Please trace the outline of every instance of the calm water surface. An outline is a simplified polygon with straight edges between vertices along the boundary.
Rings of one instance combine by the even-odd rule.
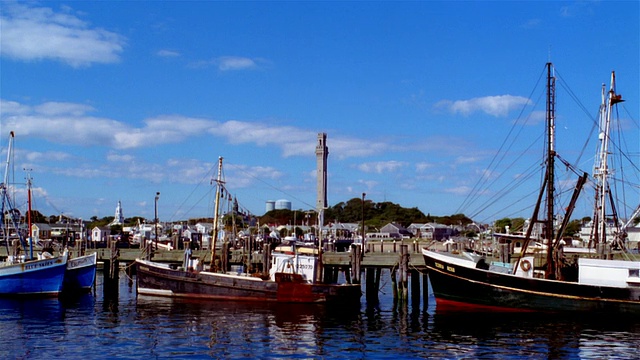
[[[314,305],[281,305],[259,306],[255,304],[226,302],[190,302],[142,296],[136,296],[134,287],[122,272],[119,293],[116,298],[105,298],[100,278],[94,293],[72,299],[50,300],[0,300],[0,359],[111,359],[115,357],[133,359],[173,358],[260,359],[418,359],[433,358],[466,359],[542,358],[629,359],[640,357],[640,320],[621,318],[592,318],[588,316],[556,316],[544,314],[510,314],[455,312],[444,313],[436,311],[432,297],[428,307],[410,302],[407,306],[394,306],[387,273],[378,306],[367,306],[364,296],[360,308],[338,310]]]

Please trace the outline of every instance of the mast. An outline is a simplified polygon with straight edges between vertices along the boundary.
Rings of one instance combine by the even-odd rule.
[[[521,252],[521,257],[525,254],[531,239],[531,235],[535,224],[542,224],[544,236],[547,242],[547,261],[546,278],[552,279],[556,278],[554,250],[555,249],[554,238],[554,186],[555,146],[555,77],[553,73],[552,63],[546,63],[547,71],[547,77],[546,118],[547,135],[546,146],[546,169],[543,181],[531,219],[531,223],[527,230]],[[546,219],[542,220],[538,219],[541,207],[544,198],[546,202]],[[513,271],[515,272],[520,260],[519,259]]]
[[[5,170],[4,174],[3,181],[0,185],[2,199],[2,203],[0,207],[0,214],[1,222],[0,226],[2,226],[3,230],[3,235],[5,239],[5,244],[8,255],[9,253],[9,233],[5,221],[5,206],[7,198],[8,182],[9,166],[12,152],[12,148],[14,136],[14,132],[11,130],[9,139],[7,153],[7,157],[5,165]]]
[[[8,222],[10,221],[19,238],[21,246],[25,249],[27,245],[24,236],[19,230],[20,215],[12,202],[8,193],[9,183],[10,162],[13,155],[13,146],[15,135],[11,130],[7,152],[7,158],[5,166],[5,172],[3,181],[0,185],[0,189],[2,200],[1,199],[2,204],[0,207],[0,217],[4,234],[7,241],[6,242],[7,253],[9,253],[9,237]],[[4,217],[9,216],[8,220]]]
[[[30,258],[31,259],[33,259],[33,242],[31,230],[32,224],[32,206],[31,179],[30,174],[27,174],[27,183],[28,205],[27,221],[28,225],[28,235],[27,239],[29,240]]]
[[[595,243],[606,243],[607,229],[607,200],[609,200],[611,210],[612,220],[617,230],[619,228],[618,219],[615,205],[611,199],[612,196],[608,180],[611,175],[608,165],[610,153],[609,146],[611,135],[611,115],[613,105],[623,101],[621,95],[615,93],[615,72],[612,70],[610,88],[607,94],[604,83],[602,86],[602,102],[600,107],[599,130],[599,146],[594,169],[594,176],[596,180],[596,194],[592,234]]]
[[[546,205],[547,215],[544,233],[547,240],[547,266],[546,277],[550,279],[555,279],[555,262],[554,251],[555,245],[553,244],[554,234],[554,186],[555,146],[555,77],[552,70],[552,62],[547,63],[547,88],[546,115],[548,136],[547,141],[547,163],[546,180],[547,188]]]
[[[219,229],[218,227],[219,219],[218,215],[219,211],[219,205],[221,193],[221,188],[224,182],[222,179],[222,167],[223,157],[220,155],[218,165],[218,173],[216,181],[216,197],[214,209],[213,231],[212,238],[212,253],[211,262],[210,266],[212,271],[215,271],[216,243],[218,235]]]

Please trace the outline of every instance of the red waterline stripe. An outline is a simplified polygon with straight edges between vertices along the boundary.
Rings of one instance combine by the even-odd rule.
[[[472,312],[520,312],[522,313],[535,312],[535,310],[509,307],[497,306],[474,304],[465,302],[443,299],[436,298],[436,311],[454,311],[461,312],[459,311]]]

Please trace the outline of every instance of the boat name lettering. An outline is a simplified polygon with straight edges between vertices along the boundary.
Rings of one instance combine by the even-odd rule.
[[[24,266],[25,270],[29,270],[46,267],[50,266],[54,264],[54,262],[52,259],[51,261],[41,262],[33,264],[28,264]]]
[[[311,265],[299,265],[299,269],[313,269],[313,266]]]
[[[455,268],[450,266],[447,266],[447,271],[451,272],[455,272]]]
[[[444,266],[441,264],[436,262],[435,265],[435,267],[442,269],[444,269]]]

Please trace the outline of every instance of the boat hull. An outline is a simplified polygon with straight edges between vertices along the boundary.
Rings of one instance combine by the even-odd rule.
[[[269,280],[243,275],[186,271],[143,260],[136,260],[137,294],[198,299],[208,299],[250,301],[305,303],[349,302],[359,301],[361,294],[360,286],[347,284],[313,284],[301,282],[290,274],[285,274],[276,277],[276,281]]]
[[[63,292],[89,292],[93,286],[95,282],[97,266],[97,253],[92,254],[70,259],[68,261],[64,277],[63,288]]]
[[[640,315],[640,288],[632,287],[621,287],[599,286],[535,278],[528,278],[479,269],[454,261],[451,257],[423,249],[423,256],[436,301],[436,306],[450,307],[452,304],[480,309],[511,311],[589,312],[594,313],[631,313]]]
[[[66,267],[67,258],[66,255],[60,257],[29,261],[0,267],[0,296],[5,297],[21,296],[50,297],[55,297],[59,295],[62,290],[62,286]]]

